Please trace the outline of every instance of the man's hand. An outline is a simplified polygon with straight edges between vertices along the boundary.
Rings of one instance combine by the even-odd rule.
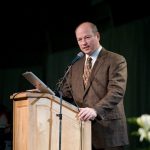
[[[79,108],[79,112],[80,111],[78,115],[78,116],[81,121],[94,120],[97,115],[96,111],[92,108],[87,107],[85,108]]]

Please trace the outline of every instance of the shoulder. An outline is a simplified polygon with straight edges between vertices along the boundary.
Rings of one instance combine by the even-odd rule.
[[[104,48],[102,48],[102,52],[103,54],[101,55],[105,55],[105,56],[107,59],[116,61],[119,60],[117,61],[121,60],[126,61],[125,57],[122,55],[118,53],[111,51],[108,50]]]

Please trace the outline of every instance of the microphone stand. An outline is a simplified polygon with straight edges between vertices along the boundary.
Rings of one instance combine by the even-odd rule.
[[[66,77],[70,70],[72,66],[72,64],[68,66],[66,71],[64,75],[60,80],[58,83],[58,86],[57,91],[59,92],[60,91],[63,85],[63,83]],[[60,94],[61,93],[59,93],[59,94]]]
[[[62,93],[61,89],[63,85],[63,83],[68,73],[69,72],[72,65],[69,65],[67,71],[66,70],[65,74],[61,80],[62,81],[59,81],[57,90],[60,96],[60,110],[59,114],[57,114],[55,115],[59,117],[59,150],[61,150],[61,144],[62,130]]]
[[[61,141],[62,127],[62,93],[63,92],[59,91],[60,97],[60,110],[59,114],[57,114],[55,115],[59,117],[59,150],[61,150]]]

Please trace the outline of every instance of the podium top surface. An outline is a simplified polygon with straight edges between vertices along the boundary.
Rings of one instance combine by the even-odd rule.
[[[57,103],[60,103],[60,98],[54,95],[53,95],[46,93],[40,93],[32,92],[26,91],[28,92],[20,92],[12,94],[10,97],[11,100],[16,101],[27,100],[33,98],[38,98],[36,99],[42,98],[46,98],[51,100]],[[78,108],[72,104],[64,100],[62,100],[62,105],[76,112],[78,112]]]

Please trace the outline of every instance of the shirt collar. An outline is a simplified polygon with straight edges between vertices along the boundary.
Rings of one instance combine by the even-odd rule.
[[[90,57],[92,58],[92,66],[93,66],[102,48],[101,44],[100,47],[96,50],[94,51]],[[86,60],[88,56],[86,53]]]

